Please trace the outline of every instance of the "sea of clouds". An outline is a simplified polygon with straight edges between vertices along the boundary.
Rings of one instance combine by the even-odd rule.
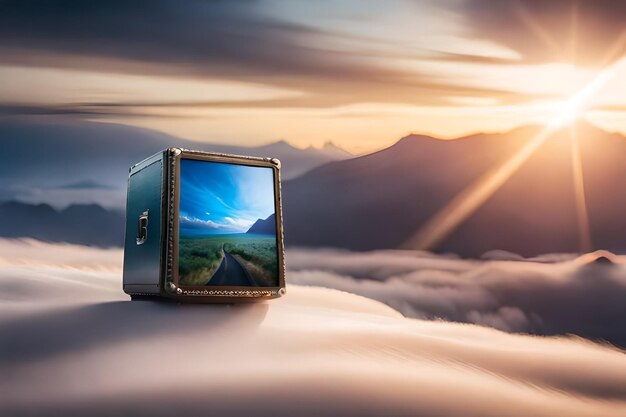
[[[327,251],[291,251],[288,293],[284,298],[265,303],[236,305],[188,305],[130,301],[121,291],[121,251],[0,239],[0,415],[15,416],[252,416],[256,415],[293,416],[343,415],[348,416],[623,416],[626,408],[626,355],[620,349],[571,336],[545,337],[509,333],[478,325],[408,318],[383,303],[349,293],[321,287],[294,285],[293,281],[322,283],[323,276],[337,281],[363,279],[368,290],[390,288],[390,280],[432,271],[439,272],[415,281],[418,287],[432,288],[431,297],[410,295],[412,285],[386,295],[389,304],[405,299],[405,313],[442,316],[442,312],[476,311],[486,318],[489,310],[462,306],[488,306],[490,288],[500,288],[497,278],[478,278],[522,269],[511,277],[528,281],[549,279],[563,287],[588,267],[611,267],[574,259],[557,264],[490,262],[481,263],[399,252],[383,252],[366,255]],[[484,284],[464,287],[459,282],[463,276],[475,278]],[[601,269],[603,281],[611,279],[613,269]],[[521,303],[500,305],[518,309],[530,316]],[[448,297],[436,303],[437,287]],[[504,321],[509,326],[516,321],[509,317]]]
[[[626,258],[600,252],[579,257],[568,255],[551,255],[527,260],[505,252],[492,252],[483,260],[470,260],[412,251],[353,252],[323,249],[317,250],[289,250],[289,281],[297,284],[329,287],[361,295],[384,302],[409,317],[479,324],[511,332],[521,332],[543,335],[574,334],[626,347]]]

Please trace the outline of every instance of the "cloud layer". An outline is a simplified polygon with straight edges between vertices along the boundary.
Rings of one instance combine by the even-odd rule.
[[[461,12],[468,15],[466,30],[472,31],[488,20],[479,4],[467,6],[467,10],[453,3],[414,2],[409,6],[401,0],[369,10],[361,10],[363,17],[353,11],[363,7],[357,2],[348,7],[330,4],[320,4],[319,16],[306,19],[287,2],[251,1],[188,1],[183,9],[174,0],[132,1],[116,0],[86,4],[76,0],[55,0],[44,3],[30,0],[10,0],[0,3],[0,50],[5,65],[78,69],[116,74],[121,73],[196,79],[224,79],[275,86],[292,92],[286,97],[240,100],[200,100],[96,101],[48,104],[43,103],[5,102],[0,107],[0,114],[90,116],[144,116],[163,107],[206,108],[238,107],[251,108],[313,108],[341,106],[357,103],[404,103],[424,105],[450,105],[459,97],[486,97],[505,103],[517,103],[530,98],[522,92],[461,82],[455,74],[443,75],[440,70],[416,65],[429,60],[464,59],[486,59],[460,56],[440,51],[430,43],[428,29],[410,31],[403,37],[397,34],[390,38],[390,24],[383,16],[411,13],[416,27],[427,26],[428,20],[421,17],[428,15],[441,26],[446,26],[441,17]],[[353,24],[364,18],[369,19],[382,34],[374,36],[360,26]],[[501,28],[494,24],[487,24],[493,30],[478,36],[494,37]],[[406,25],[399,15],[393,25]],[[334,24],[327,24],[325,16],[335,17]],[[525,35],[515,32],[515,40]]]
[[[129,301],[120,291],[119,263],[121,252],[58,245],[0,240],[0,294],[4,301],[0,318],[0,364],[3,376],[0,380],[0,413],[4,415],[143,415],[300,416],[326,415],[365,416],[393,415],[398,416],[621,416],[626,405],[626,357],[623,352],[573,338],[544,338],[509,334],[478,326],[408,319],[381,303],[335,290],[291,285],[285,298],[268,303],[245,305],[180,305]],[[389,254],[372,254],[369,261],[363,257],[361,273],[378,264],[377,275],[415,267],[410,259],[390,261]],[[337,267],[357,269],[350,255],[342,266],[338,255],[330,261]],[[457,270],[464,265],[451,261],[449,270]]]
[[[366,86],[392,96],[402,95],[402,89],[421,87],[411,72],[391,67],[358,53],[334,50],[329,46],[341,38],[337,33],[273,16],[267,12],[270,5],[255,1],[190,1],[182,9],[177,1],[168,0],[127,2],[117,0],[87,4],[72,0],[56,0],[44,4],[28,1],[4,1],[0,6],[0,47],[5,62],[23,65],[43,65],[154,75],[224,78],[292,87],[312,93],[304,100],[307,106],[350,101],[347,94],[354,94]],[[111,107],[101,109],[98,102],[68,108],[43,110],[44,113],[93,111],[95,105],[97,112],[111,112]],[[282,99],[272,105],[281,106],[298,106],[301,99]],[[203,106],[221,106],[218,102],[202,102]],[[38,111],[25,106],[22,111]],[[198,103],[184,103],[192,106]]]
[[[572,334],[626,346],[626,306],[623,301],[626,297],[626,267],[623,257],[612,257],[615,263],[594,261],[599,255],[588,255],[577,259],[565,256],[548,256],[530,261],[519,260],[518,256],[501,252],[490,253],[491,260],[467,260],[405,251],[384,251],[360,253],[328,250],[291,250],[288,257],[291,282],[340,289],[384,302],[410,317],[478,324],[512,332],[532,333],[541,335]]]

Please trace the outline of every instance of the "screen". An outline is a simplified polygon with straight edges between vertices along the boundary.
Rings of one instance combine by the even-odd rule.
[[[278,286],[277,226],[275,208],[274,172],[271,167],[260,167],[187,159],[180,159],[179,243],[179,286],[230,286],[273,287]]]

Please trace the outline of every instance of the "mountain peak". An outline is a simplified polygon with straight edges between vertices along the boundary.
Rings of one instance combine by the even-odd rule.
[[[342,148],[337,145],[333,142],[329,140],[324,143],[321,149],[327,150],[340,151],[347,152]]]
[[[256,151],[260,151],[264,154],[272,154],[276,153],[285,152],[291,153],[294,151],[303,151],[303,150],[294,146],[290,143],[284,139],[280,139],[280,140],[256,147],[240,147],[243,149],[238,152],[249,152],[252,150]]]
[[[285,139],[281,139],[268,146],[271,146],[284,148],[293,149],[298,149],[286,140]]]
[[[246,233],[249,234],[254,234],[271,235],[276,233],[276,221],[275,214],[272,214],[265,219],[259,218],[248,230]]]
[[[401,138],[392,146],[396,146],[413,145],[420,142],[427,141],[444,141],[444,139],[437,138],[432,136],[430,136],[423,134],[411,133]]]
[[[46,203],[42,203],[34,204],[24,202],[16,200],[11,200],[0,203],[0,208],[4,209],[24,211],[26,210],[30,211],[37,210],[51,213],[56,211],[52,206]]]
[[[83,214],[94,214],[96,213],[100,214],[104,213],[108,213],[109,211],[100,205],[96,203],[89,203],[83,204],[75,203],[68,206],[60,212],[66,215]]]
[[[427,141],[434,141],[453,142],[457,140],[476,137],[480,136],[497,135],[512,137],[516,137],[521,136],[528,137],[539,132],[546,128],[546,126],[535,124],[529,124],[516,127],[508,131],[500,132],[478,132],[448,139],[440,138],[424,134],[411,133],[401,138],[392,146],[401,145],[414,145],[417,143]],[[557,135],[566,133],[569,134],[570,129],[574,126],[579,133],[589,135],[596,135],[600,134],[605,135],[609,133],[584,119],[577,119],[571,123],[555,129],[552,135]]]
[[[325,154],[334,157],[344,157],[349,158],[354,156],[353,154],[332,142],[333,141],[326,141],[319,150]]]

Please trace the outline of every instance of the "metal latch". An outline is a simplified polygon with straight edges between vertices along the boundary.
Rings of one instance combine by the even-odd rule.
[[[138,226],[136,242],[137,245],[142,245],[147,241],[148,235],[148,224],[149,210],[145,210],[139,217],[138,222]]]

